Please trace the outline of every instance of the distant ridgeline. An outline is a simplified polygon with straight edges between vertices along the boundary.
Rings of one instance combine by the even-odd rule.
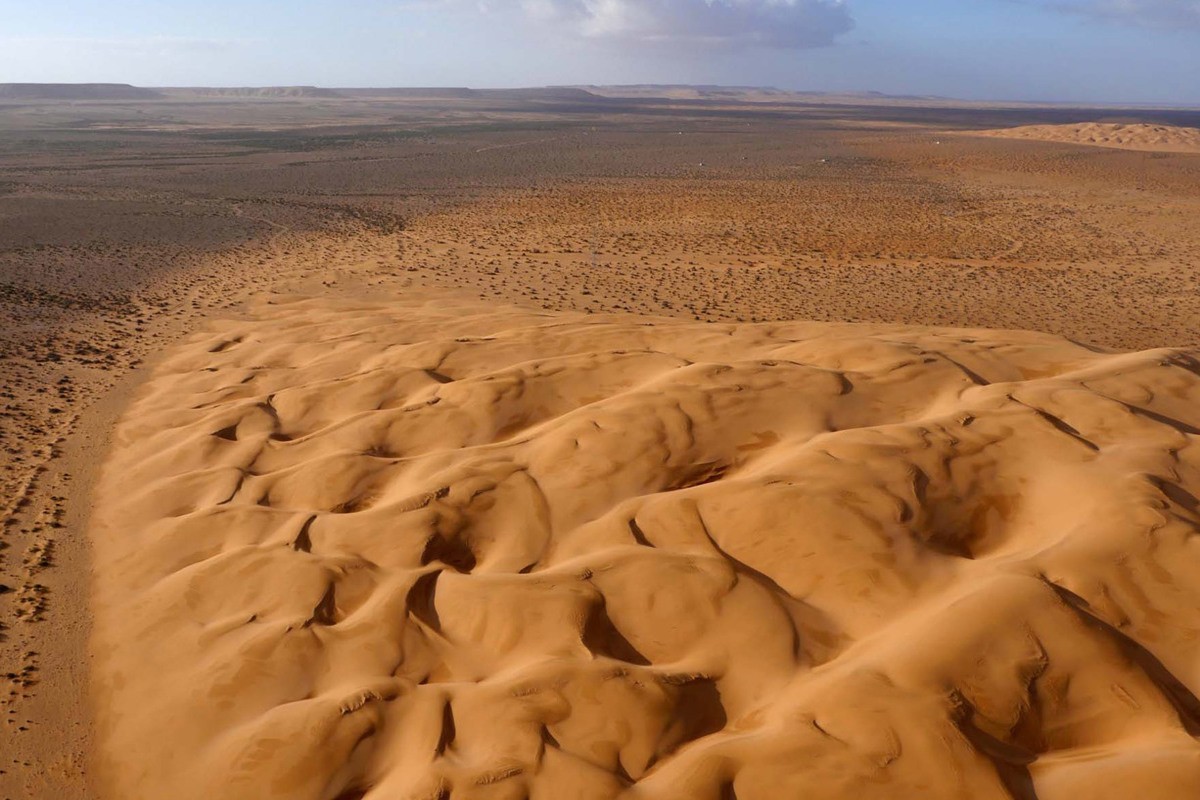
[[[341,97],[337,91],[310,86],[264,87],[190,87],[150,89],[124,84],[92,83],[69,84],[10,83],[0,85],[0,98],[9,99],[76,100],[119,100],[160,99],[170,97],[228,97],[251,98],[325,97]]]
[[[150,89],[124,84],[93,83],[69,84],[9,83],[0,85],[0,99],[29,100],[146,100],[172,98],[240,98],[244,99],[303,98],[412,99],[435,98],[524,101],[573,102],[603,102],[607,99],[579,87],[543,87],[512,89],[472,89],[455,87],[437,88],[344,88],[334,89],[308,86],[238,87],[166,87]]]
[[[154,90],[137,87],[127,84],[93,83],[69,84],[29,83],[0,83],[0,98],[7,99],[113,100],[148,99],[161,98],[162,94]]]
[[[278,86],[274,87],[187,87],[164,89],[163,91],[174,96],[186,95],[200,97],[278,98],[337,98],[342,96],[339,91],[313,86]]]

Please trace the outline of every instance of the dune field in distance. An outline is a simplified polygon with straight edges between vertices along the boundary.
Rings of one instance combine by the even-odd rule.
[[[1200,797],[1200,226],[1200,154],[1191,151],[1200,111],[1016,106],[676,87],[437,90],[34,88],[0,88],[0,286],[4,519],[0,569],[0,797],[397,800],[900,798],[1055,800]]]
[[[1085,123],[1077,125],[1035,125],[980,132],[985,135],[1008,138],[1080,144],[1154,152],[1179,152],[1200,153],[1200,129],[1139,123],[1131,124],[1109,123]]]

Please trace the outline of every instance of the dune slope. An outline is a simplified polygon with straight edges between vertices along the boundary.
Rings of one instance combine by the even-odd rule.
[[[1151,790],[1156,798],[1194,798],[1200,783],[1199,537],[1200,360],[1189,352],[1104,353],[1043,334],[808,323],[740,325],[490,310],[480,306],[299,300],[261,306],[250,320],[223,322],[172,352],[125,415],[100,484],[93,532],[96,555],[96,671],[103,743],[112,795],[125,798],[782,798],[1124,798]]]

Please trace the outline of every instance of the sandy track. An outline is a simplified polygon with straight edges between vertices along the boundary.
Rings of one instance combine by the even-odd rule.
[[[1197,518],[1200,364],[1190,352],[1102,353],[1045,334],[807,323],[733,325],[486,309],[483,305],[321,301],[263,304],[252,320],[220,323],[166,357],[120,424],[101,482],[95,522],[96,644],[102,742],[113,796],[195,798],[839,797],[1118,798],[1153,786],[1155,798],[1194,797],[1200,778],[1197,630]]]

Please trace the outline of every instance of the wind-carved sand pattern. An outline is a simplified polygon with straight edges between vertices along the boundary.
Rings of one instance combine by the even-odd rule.
[[[251,321],[227,321],[172,351],[122,420],[102,481],[96,520],[96,664],[103,748],[115,798],[377,799],[494,798],[1118,798],[1150,786],[1156,798],[1195,798],[1200,779],[1198,669],[1200,360],[1187,351],[1099,352],[1054,336],[1031,333],[797,323],[739,325],[493,310],[478,306],[300,300],[260,306]]]

